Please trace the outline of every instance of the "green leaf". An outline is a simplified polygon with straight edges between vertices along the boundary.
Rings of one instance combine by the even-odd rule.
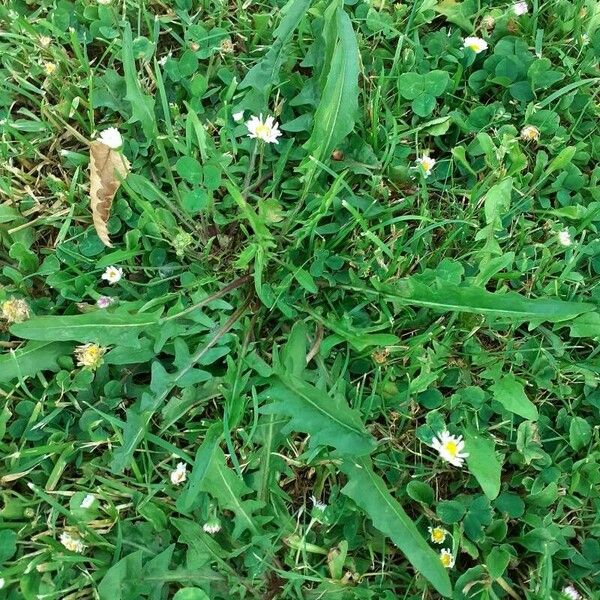
[[[495,499],[499,494],[501,482],[501,472],[502,466],[495,451],[495,445],[492,439],[482,435],[473,430],[467,429],[465,432],[465,449],[469,454],[466,460],[469,470],[477,480],[485,494],[491,500]]]
[[[511,554],[504,547],[500,546],[501,547],[493,547],[486,560],[486,565],[491,576],[496,579],[502,576],[507,568],[511,558]]]
[[[12,334],[21,338],[39,341],[49,341],[53,342],[64,341],[93,342],[103,346],[121,345],[136,348],[140,346],[138,338],[141,333],[147,332],[159,324],[159,312],[138,314],[118,313],[99,310],[82,314],[66,316],[43,316],[33,317],[21,323],[14,324],[10,329]]]
[[[234,521],[234,529],[232,535],[234,539],[238,538],[245,530],[249,530],[253,535],[258,532],[257,524],[260,520],[252,514],[263,506],[262,502],[255,500],[244,500],[243,497],[253,492],[235,472],[226,466],[226,458],[221,448],[217,447],[211,453],[209,462],[204,471],[202,479],[197,484],[198,489],[211,495],[218,503],[221,509],[231,511],[235,514]]]
[[[155,137],[155,133],[156,127],[154,113],[154,101],[152,97],[142,92],[138,76],[134,58],[131,28],[130,23],[126,21],[123,36],[122,59],[124,73],[127,93],[125,97],[130,103],[132,115],[128,123],[140,122],[145,136],[148,141],[152,141]]]
[[[17,547],[16,545],[17,535],[14,531],[10,530],[2,530],[0,533],[0,564],[12,558],[15,553],[16,553]]]
[[[442,0],[433,7],[436,12],[445,16],[448,21],[455,24],[465,31],[470,35],[473,30],[473,25],[471,21],[470,16],[476,13],[477,7],[473,0],[466,0],[462,2],[457,2],[457,0]]]
[[[274,34],[274,40],[269,50],[261,60],[250,69],[240,84],[239,89],[250,87],[263,93],[273,85],[279,82],[281,67],[290,48],[290,41],[293,33],[300,23],[310,5],[311,0],[290,0],[281,10],[282,19]]]
[[[437,285],[428,285],[413,277],[398,280],[394,286],[382,285],[377,287],[378,292],[402,304],[425,307],[440,311],[451,311],[481,314],[495,318],[501,318],[513,322],[536,321],[560,322],[569,320],[579,315],[595,310],[594,304],[570,302],[549,298],[530,299],[514,292],[502,293],[493,293],[479,287],[454,285],[445,282]]]
[[[9,350],[0,355],[0,384],[9,382],[14,379],[23,379],[33,376],[42,371],[56,371],[60,369],[57,360],[60,356],[70,354],[73,349],[73,344],[64,342],[31,342],[18,349],[13,351]]]
[[[464,515],[466,511],[465,507],[459,502],[452,500],[439,502],[436,508],[436,513],[444,524],[451,524],[458,523]]]
[[[452,587],[447,573],[441,564],[438,556],[429,546],[415,525],[405,512],[402,507],[390,494],[383,479],[373,472],[370,459],[363,458],[356,460],[344,460],[339,468],[348,476],[348,482],[341,491],[348,496],[361,508],[366,512],[376,528],[390,538],[400,549],[409,561],[435,588],[442,596],[449,597],[452,593]]]
[[[332,150],[353,130],[358,104],[359,88],[358,84],[359,68],[359,52],[356,37],[350,19],[342,7],[338,7],[336,23],[337,29],[337,37],[322,96],[315,114],[313,130],[309,139],[303,148],[318,161],[322,161],[331,154]],[[308,168],[307,180],[306,185],[310,183],[315,167],[313,162]]]
[[[192,471],[189,477],[187,486],[178,498],[176,503],[177,509],[181,512],[186,513],[191,510],[196,499],[201,490],[202,483],[206,475],[207,470],[213,459],[213,457],[219,447],[219,443],[223,430],[222,423],[214,423],[207,431],[202,445],[197,449]]]
[[[350,408],[343,397],[339,395],[330,396],[323,391],[290,374],[279,374],[271,379],[271,385],[263,394],[273,402],[260,408],[260,412],[267,414],[279,414],[289,416],[290,420],[285,429],[287,431],[299,431],[310,434],[314,444],[330,445],[345,454],[354,455],[368,454],[375,448],[375,442],[365,429],[358,412]]]
[[[209,596],[200,588],[190,588],[183,588],[177,591],[173,597],[173,600],[210,600]]]
[[[408,496],[418,502],[428,505],[433,504],[435,496],[433,488],[427,483],[417,480],[412,480],[407,484],[406,491]]]
[[[576,416],[572,418],[569,428],[569,442],[573,450],[577,451],[586,447],[592,439],[592,426],[584,418]]]
[[[538,412],[536,407],[529,399],[525,393],[523,385],[515,379],[514,375],[510,374],[504,376],[497,382],[490,386],[490,389],[493,393],[494,399],[502,404],[505,409],[528,420],[534,421],[538,419]]]

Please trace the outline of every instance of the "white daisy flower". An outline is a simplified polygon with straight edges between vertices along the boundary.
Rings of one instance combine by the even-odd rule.
[[[563,595],[567,597],[570,600],[581,600],[582,598],[581,594],[578,591],[573,585],[567,585],[562,591]]]
[[[213,535],[217,533],[221,530],[221,522],[217,519],[211,519],[204,524],[203,527],[204,532],[209,533],[207,534]]]
[[[85,546],[79,536],[74,536],[67,532],[63,532],[60,536],[60,541],[63,546],[68,550],[72,552],[79,553],[83,553],[85,549]]]
[[[520,136],[522,140],[527,141],[535,141],[539,140],[540,136],[540,132],[538,128],[532,125],[526,125],[521,129]]]
[[[433,168],[436,163],[435,159],[425,154],[424,153],[421,157],[416,159],[416,161],[422,171],[425,178],[430,176]]]
[[[266,143],[278,143],[277,138],[282,135],[279,129],[279,125],[271,115],[263,121],[262,113],[259,117],[253,116],[246,123],[249,132],[248,135],[251,138],[258,139]]]
[[[102,275],[100,279],[105,280],[111,285],[118,283],[122,279],[123,275],[123,268],[118,268],[114,266],[109,266]]]
[[[527,2],[523,1],[522,1],[515,3],[512,7],[512,9],[513,13],[517,16],[521,16],[528,13],[528,6]]]
[[[451,551],[447,549],[441,549],[440,554],[440,560],[443,566],[447,569],[453,568],[455,564],[455,559]]]
[[[470,36],[463,39],[463,48],[467,48],[471,50],[476,54],[478,54],[486,50],[487,50],[488,46],[487,42],[481,38],[474,36]]]
[[[318,500],[313,494],[310,499],[313,505],[313,508],[321,512],[324,512],[327,508],[327,504]]]
[[[565,229],[565,230],[560,231],[558,234],[558,240],[561,245],[565,247],[572,245],[572,240],[569,231]]]
[[[464,452],[465,444],[461,436],[453,436],[446,430],[445,430],[432,440],[431,446],[438,451],[441,458],[447,462],[455,466],[460,467],[462,466],[465,458],[469,456],[469,454]]]
[[[428,531],[430,535],[431,542],[438,544],[442,544],[445,540],[449,532],[445,529],[441,527],[428,527]]]
[[[187,465],[183,462],[179,462],[175,470],[170,473],[170,480],[173,485],[179,485],[187,480]]]
[[[74,355],[77,361],[77,366],[86,367],[92,370],[96,370],[102,363],[103,357],[107,349],[96,344],[89,343],[87,344],[77,346],[74,351]]]
[[[233,113],[232,117],[235,122],[239,122],[243,120],[244,115],[244,111],[238,111],[240,112]]]
[[[117,128],[111,127],[100,133],[98,140],[104,144],[112,149],[119,149],[123,144],[123,140],[121,135]]]
[[[80,508],[87,509],[91,507],[94,503],[96,497],[92,494],[87,494],[84,498],[80,504]]]

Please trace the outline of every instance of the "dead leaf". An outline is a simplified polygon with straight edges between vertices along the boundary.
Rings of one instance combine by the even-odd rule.
[[[99,141],[95,141],[90,143],[90,200],[94,226],[101,241],[108,247],[112,247],[108,234],[107,225],[114,197],[122,181],[130,171],[130,163],[124,155]]]

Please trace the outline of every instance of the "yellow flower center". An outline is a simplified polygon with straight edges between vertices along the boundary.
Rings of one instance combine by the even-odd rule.
[[[257,137],[264,138],[262,139],[269,137],[271,132],[271,128],[265,124],[261,123],[256,127],[256,131],[255,132]]]
[[[454,457],[457,456],[458,452],[458,447],[455,441],[450,440],[445,442],[444,447],[447,453]]]
[[[477,52],[481,49],[481,45],[479,42],[475,41],[472,42],[468,44],[468,48],[475,52]]]
[[[432,539],[435,543],[440,543],[444,541],[445,539],[445,532],[443,529],[439,528],[434,528],[431,535]]]
[[[448,553],[444,553],[440,555],[440,560],[442,564],[445,568],[450,568],[452,565],[452,555]]]

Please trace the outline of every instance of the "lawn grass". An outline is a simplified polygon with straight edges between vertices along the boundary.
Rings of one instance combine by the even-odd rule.
[[[502,599],[559,600],[600,598],[599,446],[600,158],[600,7],[594,0],[521,2],[341,0],[237,1],[5,0],[0,15],[0,599],[200,600],[249,599]],[[264,141],[265,130],[248,121],[273,117],[281,134]]]

